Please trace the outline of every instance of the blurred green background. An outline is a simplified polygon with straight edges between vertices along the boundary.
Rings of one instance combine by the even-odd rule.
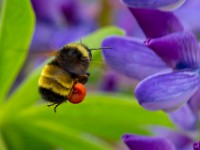
[[[43,150],[60,149],[75,150],[83,149],[87,150],[106,149],[126,149],[126,147],[121,141],[121,136],[125,133],[152,134],[145,128],[150,125],[162,125],[168,127],[173,127],[166,114],[162,112],[149,112],[140,107],[133,95],[134,82],[113,72],[107,68],[102,59],[100,50],[93,53],[93,61],[89,70],[92,73],[90,79],[86,85],[87,89],[87,95],[85,99],[81,104],[75,105],[69,103],[65,103],[58,107],[56,114],[53,109],[46,106],[48,104],[41,99],[38,90],[38,80],[41,70],[48,58],[43,57],[42,53],[53,50],[51,48],[59,48],[63,42],[66,44],[70,42],[79,42],[81,37],[84,44],[91,48],[96,48],[101,47],[101,41],[106,37],[112,35],[119,35],[123,36],[128,33],[114,18],[113,14],[120,13],[122,7],[112,2],[100,1],[76,1],[75,9],[73,4],[68,3],[63,7],[62,14],[58,13],[58,8],[52,8],[55,4],[51,6],[46,6],[49,11],[45,12],[44,7],[40,7],[40,3],[36,5],[36,2],[27,0],[0,0],[0,6],[1,10],[0,15],[0,73],[0,150],[34,150],[39,149]],[[64,14],[69,18],[64,21],[57,16],[56,15]],[[39,13],[37,7],[44,11]],[[85,31],[78,34],[79,29]],[[87,16],[92,13],[97,15],[91,16]],[[75,18],[70,20],[70,16]],[[44,30],[39,30],[42,26]],[[44,45],[44,41],[49,45]],[[88,9],[92,10],[87,13]],[[64,8],[68,8],[66,12]],[[50,32],[52,36],[48,36]],[[79,18],[77,22],[76,18]]]

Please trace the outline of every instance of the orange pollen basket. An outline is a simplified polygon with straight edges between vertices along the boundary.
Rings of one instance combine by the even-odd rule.
[[[74,104],[78,104],[78,103],[82,102],[86,95],[86,89],[84,85],[80,83],[76,83],[78,84],[75,84],[73,88],[74,88],[74,90],[72,94],[69,98],[68,100],[72,103]]]

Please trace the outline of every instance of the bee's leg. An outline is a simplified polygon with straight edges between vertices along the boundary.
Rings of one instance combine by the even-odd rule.
[[[90,74],[88,73],[78,76],[78,78],[75,78],[73,85],[73,87],[74,87],[75,84],[81,82],[79,83],[85,84],[88,80],[88,78]],[[69,99],[73,93],[75,93],[77,92],[73,89],[75,88],[73,88],[72,88],[69,93],[67,98]]]
[[[55,105],[55,103],[53,103],[51,104],[46,105],[49,107]]]
[[[56,113],[56,108],[62,103],[57,103],[59,104],[56,104],[54,108],[54,112]]]
[[[69,99],[74,92],[75,92],[73,88],[72,88],[69,93],[67,99]],[[79,81],[75,81],[75,83],[74,84],[75,84]],[[74,85],[73,85],[73,86],[74,86]]]
[[[56,109],[61,103],[52,103],[52,104],[47,105],[48,107],[54,106],[54,111],[56,113]],[[55,106],[54,105],[55,105]]]
[[[90,74],[89,71],[88,73],[87,71],[86,74],[89,78]]]
[[[86,73],[86,74],[81,75],[77,78],[79,79],[78,82],[85,84],[88,80],[90,73]]]

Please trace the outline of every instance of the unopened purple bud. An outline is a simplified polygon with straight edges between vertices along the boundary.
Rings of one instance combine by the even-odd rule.
[[[196,150],[200,150],[200,141],[196,142],[193,144],[193,149]]]

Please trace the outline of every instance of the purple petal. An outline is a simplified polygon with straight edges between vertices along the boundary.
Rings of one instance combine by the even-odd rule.
[[[37,23],[35,28],[35,32],[31,43],[31,47],[30,48],[32,52],[35,51],[44,51],[42,52],[50,50],[53,46],[52,38],[48,38],[50,37],[54,37],[57,31],[56,32],[55,26],[51,25],[49,25],[41,23]]]
[[[145,79],[138,84],[135,90],[135,95],[137,98],[139,103],[145,108],[151,110],[157,110],[162,109],[166,111],[171,111],[178,108],[179,107],[184,103],[189,100],[199,87],[200,79],[198,70],[187,70],[183,71],[179,71],[165,74],[159,74],[151,76]]]
[[[50,23],[55,23],[53,22],[60,20],[58,21],[62,21],[60,19],[60,14],[59,9],[60,3],[59,1],[51,0],[44,0],[40,1],[36,0],[31,0],[35,14],[36,14],[37,21],[40,21]]]
[[[181,69],[183,68],[198,67],[200,66],[200,51],[197,40],[193,34],[189,32],[179,32],[177,33],[173,33],[163,37],[149,40],[146,44],[151,48],[162,58],[171,66],[174,68]]]
[[[68,0],[67,1],[65,0],[65,4],[64,2],[60,7],[60,11],[62,12],[63,16],[67,22],[68,24],[73,25],[81,23],[82,19],[81,21],[82,18],[79,16],[81,16],[79,2],[76,0],[71,1],[71,0],[70,1]]]
[[[178,9],[174,12],[175,14],[183,24],[184,26],[184,28],[188,29],[186,30],[199,31],[200,29],[200,25],[198,21],[199,19],[199,15],[198,15],[200,12],[200,1],[196,0],[195,2],[195,0],[191,1],[188,0],[180,9]],[[188,15],[189,14],[191,15]]]
[[[169,12],[163,12],[158,10],[142,9],[129,8],[131,12],[135,17],[148,39],[149,38],[154,38],[163,36],[174,32],[183,31],[183,28],[181,24],[177,18],[173,13]],[[156,22],[155,20],[156,17]]]
[[[193,130],[197,129],[198,118],[196,114],[194,114],[188,104],[186,104],[177,110],[173,112],[169,113],[169,115],[172,121],[179,127],[183,129],[189,130]]]
[[[139,38],[144,39],[146,39],[146,37],[140,26],[137,22],[137,21],[130,12],[127,8],[122,9],[121,7],[120,10],[116,11],[114,14],[113,18],[115,18],[115,25],[125,30],[126,34],[126,35]]]
[[[198,141],[199,142],[195,142],[193,145],[193,149],[196,150],[200,150],[200,142]]]
[[[57,31],[51,39],[52,43],[53,43],[53,47],[58,48],[59,48],[66,44],[67,43],[68,43],[78,40],[76,41],[80,41],[81,37],[82,37],[90,33],[95,30],[95,27],[92,25],[87,25],[87,27],[83,25],[78,26],[71,27],[65,28],[67,27],[61,28],[58,30]]]
[[[111,47],[111,49],[104,49],[103,51],[103,55],[106,62],[110,67],[118,72],[123,74],[129,77],[140,80],[143,79],[148,76],[164,70],[169,69],[169,68],[153,51],[144,45],[137,42],[132,39],[128,38],[120,37],[116,36],[112,36],[105,39],[102,44],[102,47]]]
[[[130,149],[131,150],[175,150],[175,147],[173,145],[168,139],[160,137],[152,137],[136,135],[128,134],[124,134],[122,138],[123,140]]]
[[[151,131],[153,131],[154,135],[157,136],[163,136],[161,137],[169,139],[172,143],[173,143],[176,148],[176,149],[180,150],[180,149],[182,150],[188,148],[189,146],[191,147],[192,142],[193,144],[193,138],[195,137],[182,133],[184,132],[179,132],[174,130],[168,129],[170,128],[160,127],[150,127]]]
[[[101,85],[101,91],[108,92],[116,92],[118,89],[118,82],[119,80],[117,74],[112,72],[108,72],[104,75]]]
[[[198,90],[189,101],[189,104],[191,108],[194,112],[194,113],[198,114],[200,109],[200,89],[198,89]]]
[[[123,3],[130,7],[137,8],[164,8],[162,7],[166,8],[166,7],[170,9],[170,8],[174,9],[172,8],[176,8],[182,5],[185,1],[186,0],[122,0]]]

